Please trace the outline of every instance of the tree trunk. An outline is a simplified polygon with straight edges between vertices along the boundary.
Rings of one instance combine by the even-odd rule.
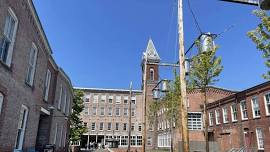
[[[206,89],[203,90],[204,98],[204,107],[203,111],[204,119],[204,131],[205,137],[206,147],[205,151],[206,149],[206,152],[209,152],[209,148],[208,133],[208,115],[206,106],[207,104],[207,98]]]

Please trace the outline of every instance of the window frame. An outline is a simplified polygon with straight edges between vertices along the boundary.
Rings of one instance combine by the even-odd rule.
[[[203,117],[202,112],[188,112],[188,126],[188,130],[195,131],[204,129],[203,128]],[[190,115],[192,114],[196,115],[200,114],[201,117],[199,118],[195,117],[197,118],[190,118],[189,115]],[[166,129],[166,124],[168,123],[164,122],[163,125],[163,129]],[[198,128],[198,122],[200,122],[200,128]],[[196,124],[196,127],[194,127],[194,124]],[[196,120],[199,119],[200,119],[200,121]]]
[[[266,114],[266,116],[270,116],[270,106],[268,110],[268,105],[270,105],[270,92],[268,92],[264,94],[264,102]],[[269,103],[267,103],[266,95],[267,97],[269,94],[268,100],[269,98]]]
[[[259,101],[257,96],[253,96],[255,97],[252,97],[251,101],[252,109],[253,118],[260,118],[261,117],[261,113]],[[256,116],[256,111],[254,110],[257,110],[253,108],[258,108],[257,111],[259,114],[260,115]],[[254,106],[254,101],[256,101],[258,107],[254,107],[255,105]]]
[[[232,122],[237,122],[238,120],[238,115],[237,104],[235,104],[237,103],[233,104],[230,106],[231,110],[231,114]],[[235,112],[233,107],[235,106],[235,110],[236,110]],[[236,114],[236,119],[235,117]]]
[[[221,124],[220,119],[220,111],[221,110],[217,109],[215,111],[215,117],[216,125],[220,125]]]
[[[256,128],[256,134],[257,146],[258,150],[264,150],[265,142],[263,131],[263,128]],[[261,132],[261,137],[259,137],[258,130],[262,131]],[[260,140],[262,140],[263,148],[259,147],[261,146],[260,143],[261,143]]]
[[[156,80],[155,79],[155,72],[153,67],[150,67],[149,72],[149,79],[152,81]]]
[[[214,115],[213,111],[210,111],[209,114],[209,126],[213,126],[214,124]]]
[[[38,49],[34,42],[32,42],[32,45],[30,49],[30,54],[28,62],[26,79],[25,81],[26,83],[27,84],[32,87],[34,84],[35,75],[37,62],[38,53]],[[32,61],[33,63],[30,62]],[[30,70],[31,67],[31,72]]]
[[[2,110],[4,102],[5,97],[3,93],[1,91],[0,93],[0,115],[2,112]]]
[[[228,110],[228,108],[227,107],[223,107],[222,109],[223,119],[223,123],[229,123]],[[227,119],[227,120],[226,121],[226,119]]]
[[[247,104],[246,100],[242,100],[241,102],[240,100],[240,106],[241,116],[242,120],[248,120],[248,113],[247,108]],[[247,116],[245,119],[244,116],[244,111],[247,115]],[[245,103],[245,109],[243,109],[243,104],[241,103]]]
[[[44,101],[46,101],[47,103],[49,94],[50,88],[51,78],[52,74],[50,70],[48,69],[47,69],[45,82],[44,91],[45,89],[44,96]]]
[[[14,50],[14,47],[16,39],[18,26],[18,19],[16,15],[10,6],[9,8],[8,6],[8,13],[9,17],[11,17],[14,21],[15,22],[13,31],[12,35],[12,39],[10,41],[10,45],[7,51],[6,60],[7,61],[3,61],[1,57],[0,62],[4,63],[6,65],[10,68],[11,66],[12,58]],[[7,16],[6,15],[5,21],[3,35],[5,35],[6,25]]]

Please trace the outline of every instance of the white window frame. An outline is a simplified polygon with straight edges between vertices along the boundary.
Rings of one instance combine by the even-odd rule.
[[[214,125],[214,114],[212,110],[210,113],[209,111],[209,125],[212,126]]]
[[[121,116],[121,110],[118,106],[115,111],[115,115],[117,116]],[[118,115],[117,113],[118,111]]]
[[[136,104],[136,96],[134,96],[131,98],[131,102],[132,104]]]
[[[109,96],[108,102],[109,104],[113,104],[113,96]],[[112,102],[110,102],[111,99]]]
[[[18,150],[22,150],[23,145],[24,141],[25,131],[27,124],[27,122],[29,110],[25,105],[22,105],[20,111],[19,118],[20,116],[19,120],[20,120],[21,119],[22,121],[21,123],[20,121],[18,123],[17,135],[15,143],[15,149]],[[21,131],[20,135],[22,136],[18,137],[18,132],[20,128],[21,130]],[[19,141],[19,142],[18,144],[17,141]],[[24,118],[21,118],[22,116]],[[21,115],[24,114],[26,115]],[[25,114],[24,112],[25,110]],[[19,138],[19,140],[17,139]]]
[[[112,130],[112,123],[111,122],[108,122],[108,124],[107,124],[107,130],[110,131]],[[111,126],[109,127],[109,126]],[[110,124],[110,125],[109,124]]]
[[[131,108],[131,116],[134,117],[136,116],[136,113],[135,108]]]
[[[61,105],[62,99],[63,87],[61,83],[60,87],[60,91],[58,100],[58,104],[57,108],[60,110],[61,109]]]
[[[93,103],[98,103],[98,95],[94,95],[93,98]]]
[[[264,150],[264,143],[265,141],[263,135],[263,129],[261,128],[256,128],[256,134],[257,144],[258,150]],[[259,137],[259,129],[261,132],[260,131],[261,137]]]
[[[84,108],[84,113],[85,115],[89,115],[89,107],[84,107],[85,109]]]
[[[227,107],[223,107],[222,109],[223,115],[223,123],[228,123],[229,122],[228,113],[228,108]],[[226,119],[227,119],[227,120],[226,121]]]
[[[44,100],[47,101],[48,101],[49,90],[50,88],[51,74],[51,72],[48,68],[47,70],[45,82],[45,84],[44,91],[45,89],[44,96]]]
[[[96,124],[97,123],[93,122],[91,124],[91,131],[95,131],[96,129]]]
[[[116,96],[116,100],[115,103],[117,104],[121,104],[121,96]]]
[[[102,95],[101,98],[101,102],[106,103],[106,95]]]
[[[108,110],[108,116],[112,116],[113,114],[113,112],[112,107],[109,107]]]
[[[59,147],[63,146],[61,145],[63,136],[63,128],[64,126],[62,124],[61,128],[60,139],[59,143]]]
[[[18,24],[18,19],[15,14],[13,10],[9,7],[8,9],[8,13],[9,17],[11,17],[14,21],[15,23],[13,31],[11,40],[10,41],[10,45],[7,51],[7,54],[6,61],[3,61],[1,60],[3,59],[0,59],[3,63],[4,62],[9,68],[11,66],[12,56],[14,48],[15,41],[16,39]],[[2,34],[6,35],[6,20],[5,22],[4,33]],[[6,15],[6,19],[7,21],[7,17]]]
[[[26,83],[31,86],[33,86],[35,74],[36,68],[37,59],[38,51],[37,46],[33,43],[32,42],[32,46],[30,50],[30,54],[28,62],[27,72],[26,79]]]
[[[118,131],[119,131],[119,127],[120,127],[118,122],[116,122],[115,125],[115,130]]]
[[[104,122],[100,122],[99,126],[99,130],[102,131],[104,130]],[[101,128],[101,126],[102,126],[102,127]]]
[[[240,104],[241,116],[242,120],[248,120],[248,115],[247,108],[247,104],[246,100],[242,100],[241,102],[240,100]],[[247,118],[244,118],[244,113],[243,115],[244,110],[242,104],[243,103],[245,103],[245,109],[246,107],[245,111],[247,112]]]
[[[70,96],[69,96],[67,101],[67,105],[66,112],[65,110],[66,115],[69,115],[70,105],[71,100],[72,101]]]
[[[100,116],[105,116],[105,107],[100,107]],[[102,115],[102,113],[103,113],[103,114]]]
[[[97,107],[93,107],[92,110],[93,108],[93,114],[92,112],[93,116],[95,116],[97,115]]]
[[[253,118],[260,118],[261,112],[258,98],[256,95],[254,98],[253,96],[251,100],[252,110]],[[260,115],[256,116],[255,113],[255,109],[253,109],[257,107],[254,107],[254,101],[256,101],[258,106],[258,108]]]
[[[129,111],[128,108],[124,108],[124,116],[128,116],[129,113],[127,112]]]
[[[58,131],[58,124],[57,122],[55,128],[54,137],[53,144],[57,145],[56,144]]]
[[[203,117],[202,112],[188,112],[188,114],[196,114],[194,115],[199,114],[201,115],[200,120],[200,121],[197,120],[198,118],[193,119],[188,117],[188,129],[191,130],[202,130],[203,128]],[[198,123],[199,121],[201,125],[200,124],[200,128],[198,128]],[[164,125],[163,128],[165,129],[166,128],[165,125],[166,124],[164,121]],[[195,126],[197,127],[194,127],[194,125],[195,123],[196,125]]]
[[[126,96],[125,95],[123,103],[126,104],[128,104],[129,102],[129,98],[130,97]],[[125,102],[126,100],[126,103]]]
[[[216,125],[219,125],[221,123],[220,120],[220,110],[216,109],[215,111]]]
[[[0,91],[0,114],[1,114],[4,100],[4,96]]]
[[[64,101],[63,108],[63,112],[64,114],[66,110],[67,96],[67,89],[64,89]]]
[[[238,120],[237,119],[238,113],[237,108],[237,104],[235,104],[237,103],[233,104],[229,107],[231,107],[231,114],[232,122],[237,122]],[[233,106],[235,106],[235,110],[236,110],[235,112]],[[234,117],[235,115],[234,115],[236,112],[236,118]]]
[[[268,104],[270,106],[270,92],[269,92],[265,94],[264,97],[264,102],[266,114],[266,116],[270,116],[270,108],[268,110]],[[269,96],[268,99],[269,101],[267,101],[267,97],[265,96]]]

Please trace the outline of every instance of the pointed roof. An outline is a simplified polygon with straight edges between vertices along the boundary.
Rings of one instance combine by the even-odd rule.
[[[147,60],[151,62],[160,62],[160,58],[156,50],[153,42],[151,38],[150,38],[148,42],[146,50],[143,54],[143,57],[144,59],[147,54]]]

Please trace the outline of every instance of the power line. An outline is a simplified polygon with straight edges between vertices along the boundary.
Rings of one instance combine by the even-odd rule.
[[[188,4],[188,7],[191,13],[195,23],[197,29],[200,33],[201,35],[203,33],[200,27],[194,12],[193,11],[191,7],[190,0],[187,0]]]

